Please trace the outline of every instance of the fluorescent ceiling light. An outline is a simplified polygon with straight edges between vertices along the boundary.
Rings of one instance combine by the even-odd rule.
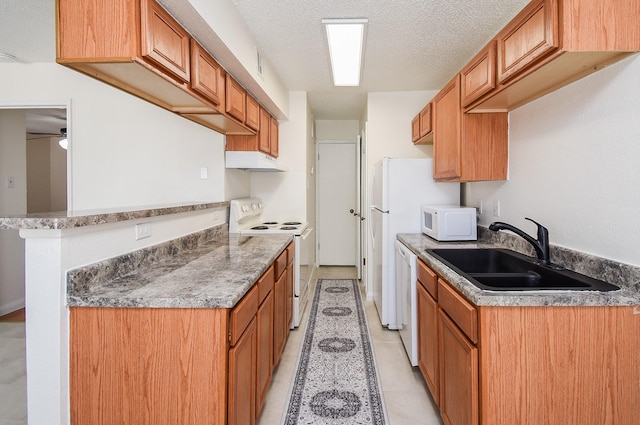
[[[322,19],[322,23],[326,28],[327,37],[333,74],[334,86],[358,86],[360,82],[361,68],[365,29],[368,19]]]

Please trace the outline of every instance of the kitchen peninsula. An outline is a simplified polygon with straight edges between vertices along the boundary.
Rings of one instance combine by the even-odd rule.
[[[136,312],[149,311],[156,315],[183,313],[192,320],[193,327],[223,325],[221,321],[206,324],[201,316],[215,312],[228,312],[246,293],[253,294],[254,285],[265,271],[273,270],[270,265],[288,253],[289,235],[263,237],[229,236],[227,230],[228,202],[117,210],[42,214],[0,219],[0,228],[20,229],[20,235],[25,239],[26,275],[28,413],[30,424],[69,423],[71,407],[70,396],[70,372],[73,314],[68,307],[80,311]],[[213,346],[213,340],[227,341],[226,328],[222,334],[209,333],[207,349]],[[169,321],[178,326],[184,322],[180,319]],[[149,328],[137,331],[150,336]],[[198,356],[212,356],[203,350]],[[177,369],[178,377],[187,371]],[[145,229],[141,238],[140,225]]]

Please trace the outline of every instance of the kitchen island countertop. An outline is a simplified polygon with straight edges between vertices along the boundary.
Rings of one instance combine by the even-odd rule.
[[[254,284],[292,240],[292,235],[245,236],[230,235],[225,231],[220,231],[216,234],[208,233],[192,236],[192,242],[185,242],[184,238],[67,272],[67,304],[71,307],[187,308],[232,308]],[[184,245],[192,245],[184,250]]]
[[[622,288],[617,291],[606,292],[588,291],[549,290],[535,291],[497,291],[481,290],[459,274],[429,254],[426,250],[438,248],[506,248],[488,241],[482,240],[467,242],[439,242],[421,234],[398,234],[397,238],[415,253],[420,259],[459,291],[469,300],[478,306],[640,306],[640,294],[633,286],[638,282],[622,282],[611,279],[599,278]]]

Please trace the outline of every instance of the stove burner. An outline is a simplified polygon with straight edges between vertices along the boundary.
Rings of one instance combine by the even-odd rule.
[[[274,225],[278,224],[277,222],[273,221],[269,221],[267,222],[262,223],[265,225]]]
[[[267,230],[269,229],[268,226],[262,225],[257,225],[259,226],[255,226],[250,229],[252,230]]]
[[[297,228],[294,226],[284,226],[279,228],[281,229],[279,230],[294,230]]]
[[[283,223],[283,225],[292,226],[296,226],[301,224],[301,222],[297,222],[291,221],[293,222],[287,222]],[[286,229],[289,230],[291,229]]]

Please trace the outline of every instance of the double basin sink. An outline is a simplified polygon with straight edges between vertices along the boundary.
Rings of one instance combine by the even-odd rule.
[[[427,252],[467,279],[473,284],[482,290],[503,291],[575,290],[580,291],[612,291],[621,289],[617,286],[553,265],[542,264],[531,258],[513,251],[505,249],[473,249],[429,249]]]

